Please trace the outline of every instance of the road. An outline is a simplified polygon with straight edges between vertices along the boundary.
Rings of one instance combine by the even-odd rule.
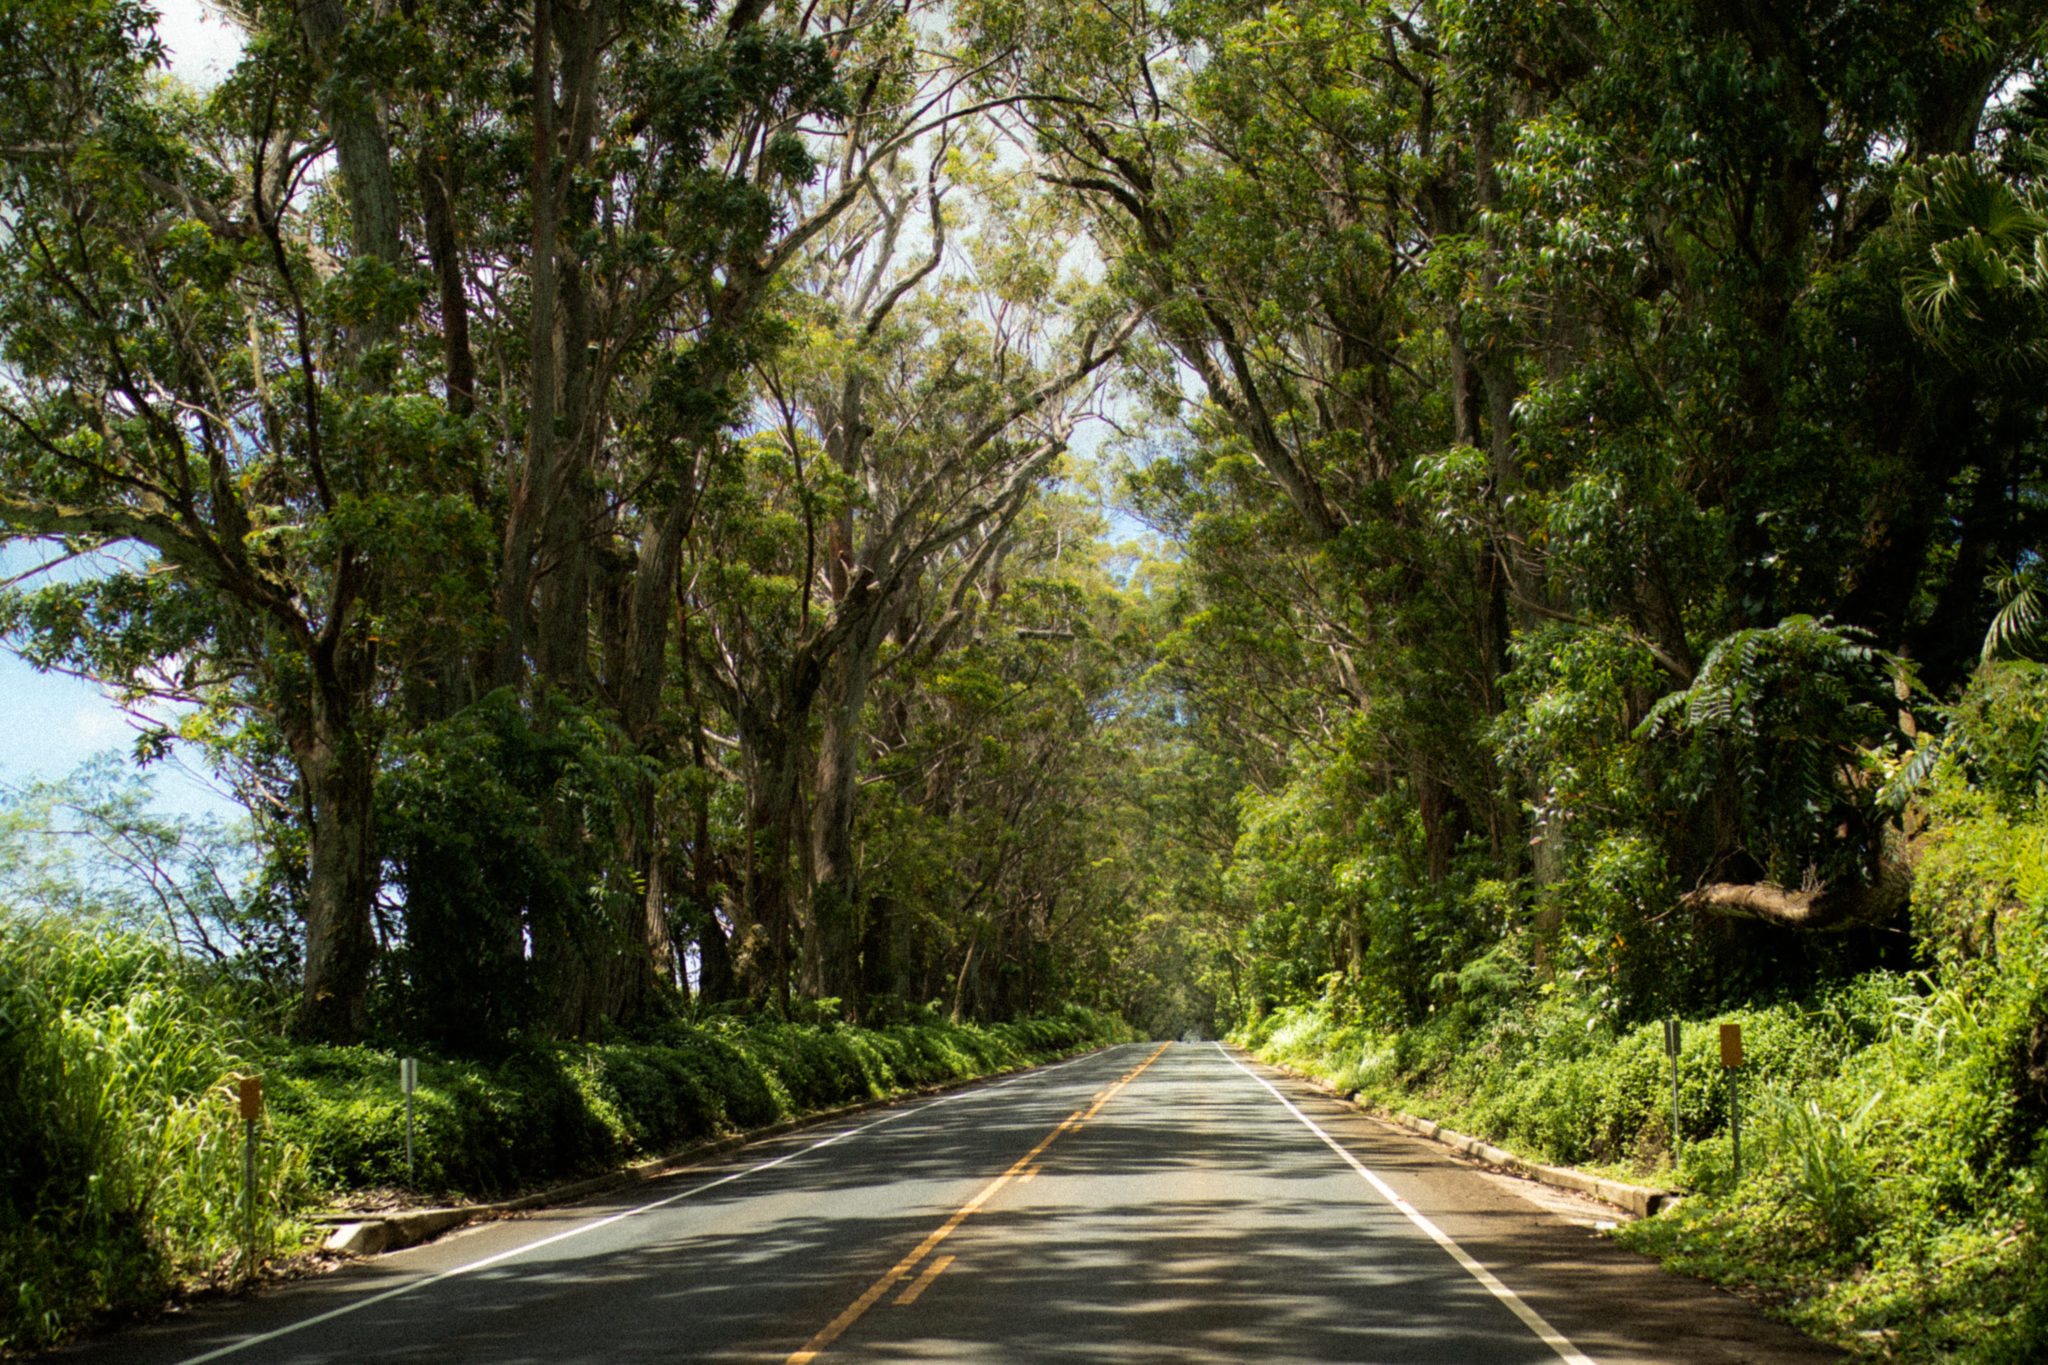
[[[162,1365],[359,1362],[845,1362],[1496,1362],[1500,1365],[1789,1365],[1838,1357],[1734,1300],[1623,1251],[1594,1229],[1598,1207],[1523,1196],[1518,1182],[1477,1170],[1211,1043],[1116,1047],[983,1086],[823,1125],[609,1198],[497,1222],[241,1302],[212,1305],[72,1348],[64,1360]]]

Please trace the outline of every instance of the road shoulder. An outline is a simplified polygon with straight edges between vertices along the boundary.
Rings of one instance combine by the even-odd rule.
[[[1702,1281],[1665,1271],[1656,1261],[1619,1246],[1599,1228],[1602,1205],[1543,1186],[1458,1158],[1427,1139],[1379,1119],[1285,1072],[1233,1051],[1233,1058],[1255,1070],[1600,1365],[1814,1365],[1846,1359],[1839,1351],[1763,1314],[1756,1306]]]

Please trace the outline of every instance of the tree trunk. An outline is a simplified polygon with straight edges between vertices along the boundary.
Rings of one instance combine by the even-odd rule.
[[[1432,885],[1442,885],[1449,878],[1452,856],[1458,840],[1457,811],[1452,790],[1433,776],[1422,774],[1415,779],[1416,806],[1423,828],[1427,877]]]
[[[822,712],[811,835],[813,876],[809,908],[818,948],[818,978],[821,995],[838,998],[851,1017],[858,1017],[862,984],[859,956],[863,930],[853,833],[857,806],[861,721],[871,680],[874,652],[858,640],[843,651],[833,671],[831,695]]]
[[[949,1017],[951,1022],[957,1026],[966,1020],[966,997],[968,984],[980,955],[980,944],[978,940],[969,944],[954,985],[953,999]]]
[[[860,960],[862,981],[860,995],[864,1020],[870,1004],[876,996],[892,994],[907,997],[910,992],[897,958],[893,905],[887,896],[878,896],[870,899],[864,906]]]
[[[1824,887],[1794,892],[1770,883],[1714,883],[1687,894],[1680,902],[1686,908],[1730,917],[1757,919],[1783,927],[1813,932],[1838,931],[1861,927],[1880,927],[1890,922],[1909,902],[1915,874],[1910,860],[1888,861],[1870,884],[1840,889]]]
[[[527,271],[531,314],[528,333],[527,420],[525,463],[514,474],[501,554],[497,606],[501,630],[495,674],[499,685],[513,685],[523,680],[536,541],[547,510],[547,490],[554,474],[556,401],[556,280],[555,253],[559,214],[553,174],[555,93],[549,0],[534,0],[532,44],[532,151],[528,172],[532,227]]]
[[[699,952],[698,997],[704,1003],[718,1003],[736,998],[739,994],[731,950],[712,890],[713,880],[708,850],[693,859],[693,911],[692,926]],[[704,825],[699,822],[700,850]]]
[[[645,795],[646,828],[642,839],[651,852],[644,858],[645,872],[640,944],[645,954],[636,956],[647,972],[647,984],[656,994],[669,995],[687,991],[687,981],[680,970],[668,915],[668,861],[650,790]]]
[[[378,883],[378,858],[375,837],[375,765],[373,748],[331,701],[315,701],[311,715],[289,728],[288,737],[304,786],[308,811],[308,879],[305,915],[305,958],[302,997],[293,1033],[306,1040],[349,1044],[359,1036],[365,1021],[365,992],[375,949],[370,911]]]
[[[735,972],[744,992],[754,1000],[775,996],[786,1013],[789,1003],[791,958],[790,865],[798,788],[795,738],[778,718],[742,728],[742,747],[747,756],[748,864],[741,904],[744,918],[736,927]]]
[[[605,654],[615,663],[606,680],[620,705],[622,725],[638,753],[667,766],[674,740],[661,724],[660,698],[667,660],[668,600],[673,589],[687,508],[680,506],[667,512],[644,539],[632,581],[603,599],[609,604],[624,598],[624,607],[604,613]],[[637,780],[638,819],[623,841],[622,856],[643,891],[634,916],[620,927],[608,970],[588,984],[602,992],[593,1005],[601,1019],[629,1018],[672,993],[680,977],[668,913],[668,858],[654,778]],[[542,634],[542,674],[567,683],[558,658],[551,663],[545,627]],[[697,764],[702,767],[701,734],[696,737]]]
[[[351,253],[356,260],[376,259],[395,266],[402,258],[399,207],[386,135],[378,115],[373,91],[344,87],[340,76],[342,39],[350,21],[340,0],[299,0],[298,16],[316,65],[326,82],[320,94],[320,107],[334,144],[343,193],[349,210]]]

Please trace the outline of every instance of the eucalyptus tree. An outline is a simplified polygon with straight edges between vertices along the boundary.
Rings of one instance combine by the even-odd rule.
[[[1138,814],[1126,717],[1144,659],[1131,630],[1142,604],[1107,571],[1098,514],[1068,490],[1036,493],[1015,521],[1002,569],[962,603],[963,615],[945,650],[895,656],[902,664],[877,673],[864,741],[871,758],[851,839],[861,919],[858,968],[869,996],[945,1002],[956,1017],[997,1017],[1071,998],[1118,1008],[1114,970],[1141,904],[1133,882],[1142,874],[1129,831]]]
[[[206,701],[231,742],[287,750],[306,843],[304,1032],[342,1038],[360,1029],[379,873],[374,790],[389,727],[446,721],[494,687],[554,690],[617,715],[629,744],[657,751],[682,545],[773,322],[774,283],[823,228],[865,195],[873,167],[953,112],[951,58],[914,40],[915,16],[883,5],[697,7],[664,2],[440,5],[246,4],[249,52],[218,91],[202,100],[163,85],[144,7],[52,2],[9,5],[0,20],[27,59],[5,74],[7,432],[0,523],[10,535],[69,537],[76,550],[140,543],[152,557],[97,579],[14,599],[8,621],[40,657],[139,688]],[[564,948],[565,1018],[586,1022],[628,1007],[666,941],[646,802],[621,828],[556,831],[560,843],[619,842],[649,894],[636,922]]]
[[[790,308],[804,339],[759,363],[764,428],[750,443],[765,504],[729,502],[733,550],[705,547],[702,577],[708,683],[736,723],[753,836],[740,929],[756,988],[785,989],[800,935],[806,988],[858,1008],[859,897],[852,844],[867,698],[877,673],[942,653],[970,613],[970,599],[1000,580],[1017,518],[1052,473],[1099,388],[1099,376],[1138,323],[1128,310],[1105,317],[1031,247],[1020,213],[984,184],[977,215],[949,227],[950,165],[970,164],[942,137],[923,160],[872,176],[869,193],[820,237]],[[798,882],[789,882],[807,789],[809,837]],[[771,536],[762,512],[785,528]]]
[[[1732,888],[1690,903],[1708,914],[1804,894],[1774,882],[1795,866],[1833,883],[1830,904],[1885,905],[1887,823],[1867,808],[1867,756],[1901,743],[1890,714],[1866,706],[1867,640],[1887,653],[1898,685],[1950,686],[1976,657],[1987,567],[2030,541],[2041,405],[1981,367],[1945,362],[1908,323],[1900,289],[1925,241],[1892,220],[1900,171],[1979,144],[1988,107],[2040,64],[2039,8],[1955,4],[1756,7],[1688,4],[1294,3],[1255,11],[1193,3],[1103,8],[990,2],[968,10],[1006,81],[1045,95],[1020,114],[1044,175],[1084,202],[1116,282],[1150,309],[1151,390],[1173,433],[1142,452],[1132,491],[1143,513],[1188,544],[1186,619],[1161,678],[1222,719],[1205,734],[1275,801],[1307,808],[1327,785],[1419,875],[1365,901],[1437,898],[1454,919],[1480,879],[1528,877],[1545,936],[1663,951],[1694,922],[1663,913],[1687,884]],[[1771,677],[1806,677],[1819,707],[1828,677],[1856,675],[1837,716],[1806,715],[1834,821],[1774,824],[1741,738],[1715,726],[1638,728],[1664,694],[1724,695],[1732,659]],[[1841,655],[1817,672],[1801,666],[1804,616],[1836,618],[1814,628]],[[1775,952],[1764,938],[1720,935],[1758,960]],[[1330,897],[1330,916],[1361,914],[1361,901]]]
[[[460,562],[481,534],[463,486],[479,447],[407,384],[402,324],[416,302],[381,216],[380,188],[348,181],[365,210],[351,259],[330,227],[307,219],[308,169],[329,149],[308,72],[258,60],[206,103],[162,87],[152,71],[161,56],[141,5],[12,4],[1,17],[11,49],[34,56],[10,64],[0,96],[8,250],[0,293],[7,371],[0,532],[61,540],[75,554],[124,545],[144,547],[103,576],[10,599],[8,622],[40,662],[63,664],[136,693],[219,700],[260,721],[292,757],[306,830],[304,1029],[335,1037],[359,1027],[377,869],[372,797],[382,721],[377,714],[388,658],[462,626],[469,603],[426,591],[442,558]]]
[[[1512,128],[1496,78],[1453,50],[1435,6],[1307,3],[1254,12],[1166,5],[1090,16],[992,5],[976,11],[1015,75],[1067,94],[1027,113],[1046,175],[1091,206],[1097,238],[1123,286],[1151,304],[1157,350],[1149,388],[1172,435],[1138,451],[1132,491],[1141,515],[1187,541],[1189,613],[1168,671],[1266,791],[1286,784],[1297,763],[1337,754],[1360,707],[1376,713],[1384,781],[1407,789],[1431,830],[1429,866],[1440,881],[1464,832],[1476,829],[1510,859],[1527,844],[1481,739],[1500,707],[1510,628],[1549,600],[1530,542],[1513,413],[1522,382],[1514,330],[1496,328],[1482,219],[1500,193],[1494,163]],[[1446,481],[1467,497],[1443,506]]]

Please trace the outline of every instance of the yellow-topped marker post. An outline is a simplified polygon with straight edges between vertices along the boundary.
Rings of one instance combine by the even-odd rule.
[[[248,1273],[253,1274],[257,1265],[257,1182],[256,1147],[263,1106],[261,1076],[240,1076],[238,1080],[239,1113],[245,1128],[244,1177],[244,1200],[247,1225]]]
[[[1740,1023],[1724,1023],[1720,1027],[1721,1062],[1728,1076],[1734,1181],[1739,1184],[1741,1173],[1741,1139],[1739,1089],[1739,1074],[1744,1061]]]

